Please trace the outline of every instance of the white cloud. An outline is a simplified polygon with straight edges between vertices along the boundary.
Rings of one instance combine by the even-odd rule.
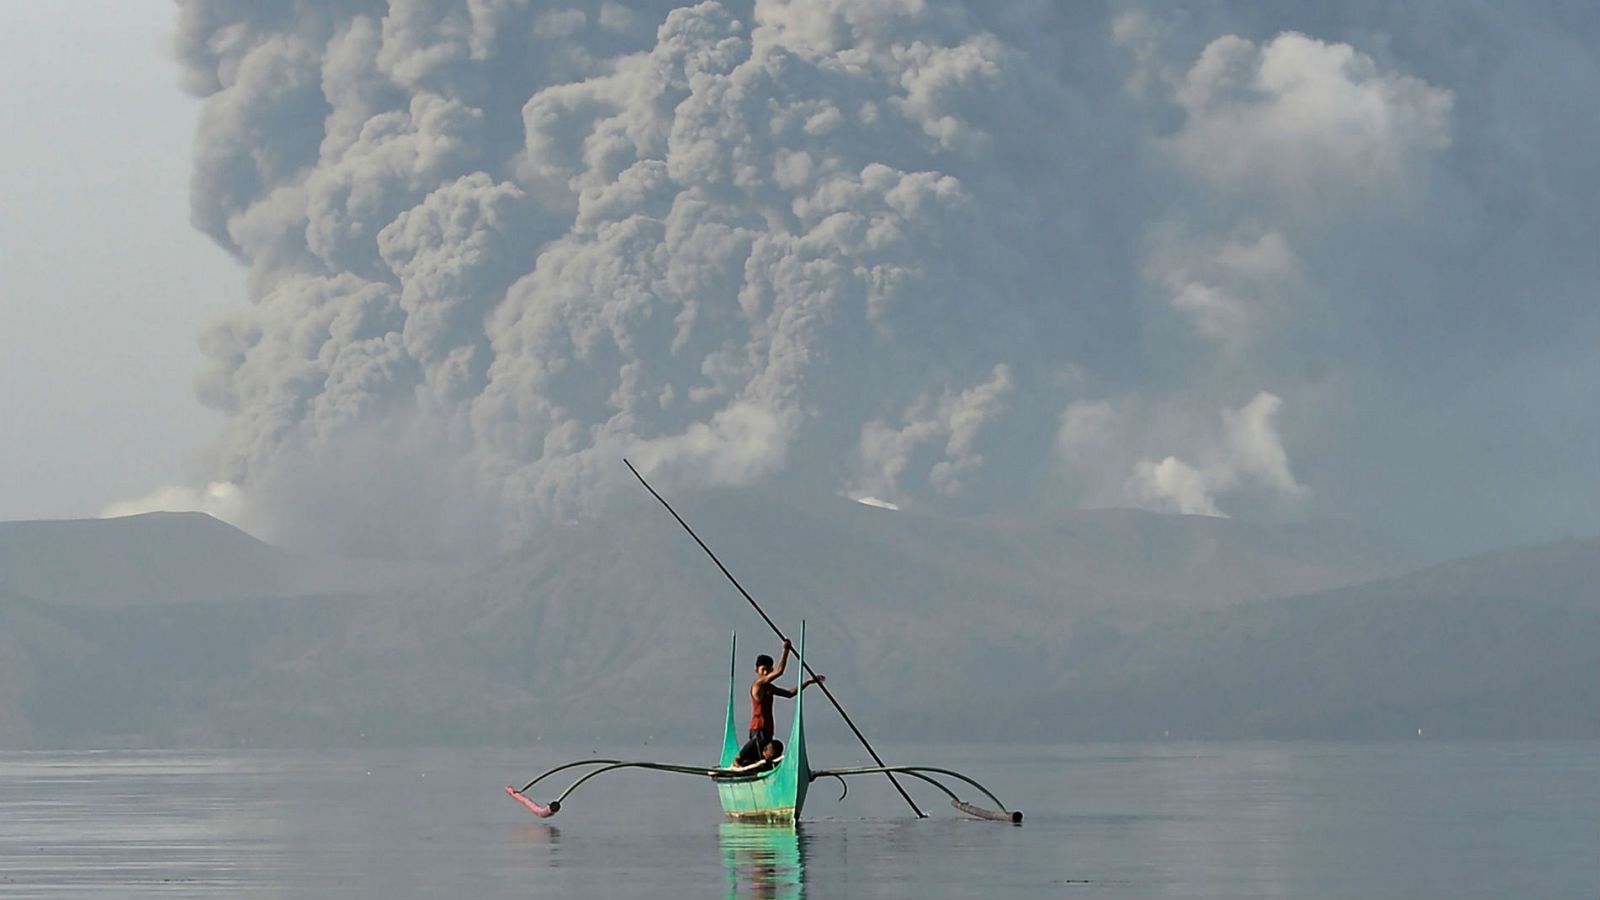
[[[752,403],[736,403],[714,414],[708,423],[695,422],[683,433],[634,442],[629,455],[636,458],[648,472],[691,472],[704,483],[730,485],[749,484],[782,467],[795,425],[793,418]]]
[[[948,496],[962,491],[962,478],[982,466],[984,460],[976,445],[983,428],[1003,412],[1005,395],[1015,386],[1009,368],[997,364],[986,381],[959,392],[947,391],[937,398],[920,397],[901,416],[897,425],[876,419],[863,426],[857,450],[857,470],[850,495],[896,497],[904,489],[914,453],[924,445],[942,445],[938,460],[928,468],[926,479],[937,493]]]
[[[1330,43],[1287,31],[1261,46],[1232,34],[1212,41],[1173,86],[1173,98],[1186,113],[1184,125],[1165,142],[1178,164],[1219,191],[1252,195],[1303,209],[1342,205],[1353,196],[1383,200],[1386,194],[1404,191],[1418,161],[1449,145],[1453,93],[1406,74],[1381,71],[1372,58],[1343,43]]]
[[[1131,10],[1118,15],[1111,23],[1111,36],[1114,42],[1132,53],[1135,65],[1123,87],[1133,96],[1143,96],[1160,74],[1157,70],[1159,51],[1165,23],[1140,10]]]
[[[1210,477],[1176,457],[1168,456],[1158,462],[1143,459],[1137,463],[1125,489],[1136,505],[1151,507],[1164,512],[1220,517],[1224,515],[1217,507],[1212,493],[1217,487]]]
[[[1195,236],[1180,228],[1167,227],[1159,238],[1146,265],[1146,277],[1165,292],[1173,309],[1185,317],[1198,335],[1237,352],[1258,339],[1273,315],[1281,315],[1285,294],[1293,290],[1299,280],[1298,265],[1283,233],[1273,230],[1243,230],[1228,236]]]
[[[1203,416],[1190,398],[1170,398],[1153,404],[1131,396],[1115,401],[1078,402],[1066,407],[1055,437],[1055,452],[1067,471],[1089,486],[1084,493],[1090,505],[1129,505],[1163,512],[1223,516],[1227,499],[1249,493],[1261,496],[1282,507],[1293,509],[1308,500],[1311,492],[1294,477],[1281,436],[1273,420],[1283,402],[1277,395],[1262,390],[1241,407]]]
[[[1403,73],[1387,72],[1351,46],[1286,32],[1261,45],[1231,34],[1211,41],[1186,71],[1162,67],[1160,50],[1169,28],[1145,14],[1126,14],[1114,24],[1113,38],[1133,53],[1136,71],[1128,91],[1143,95],[1159,79],[1185,115],[1178,130],[1155,140],[1182,173],[1204,189],[1197,203],[1177,203],[1153,231],[1143,277],[1160,292],[1165,308],[1218,353],[1208,366],[1195,366],[1201,378],[1158,399],[1125,401],[1117,411],[1089,406],[1068,408],[1057,436],[1056,452],[1081,477],[1117,480],[1123,501],[1163,511],[1217,515],[1246,492],[1270,498],[1279,508],[1300,506],[1310,494],[1295,478],[1273,420],[1282,400],[1263,390],[1242,408],[1221,410],[1221,424],[1198,417],[1191,403],[1231,381],[1270,351],[1283,326],[1304,320],[1306,301],[1315,295],[1291,241],[1315,241],[1312,225],[1383,210],[1409,191],[1431,157],[1449,145],[1453,94]],[[1112,492],[1102,487],[1095,494],[1103,500]]]
[[[1268,392],[1260,392],[1241,409],[1222,411],[1226,444],[1223,470],[1232,482],[1249,481],[1265,487],[1290,501],[1299,502],[1309,496],[1309,490],[1298,482],[1291,471],[1287,455],[1273,419],[1282,405],[1281,397]]]
[[[1135,502],[1158,510],[1219,516],[1224,515],[1215,498],[1235,490],[1256,487],[1291,505],[1305,500],[1310,492],[1294,478],[1280,437],[1272,421],[1282,402],[1278,396],[1262,391],[1242,408],[1221,410],[1222,434],[1196,437],[1191,451],[1200,461],[1197,467],[1172,454],[1157,462],[1146,458],[1136,463],[1126,489]]]

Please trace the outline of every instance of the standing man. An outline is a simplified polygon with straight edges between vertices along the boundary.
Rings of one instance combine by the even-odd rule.
[[[790,698],[796,697],[797,691],[781,687],[774,683],[784,674],[787,661],[793,650],[791,640],[784,638],[781,656],[775,667],[771,657],[764,654],[758,656],[755,662],[756,676],[751,686],[752,715],[749,725],[749,741],[740,749],[735,765],[747,765],[761,758],[763,750],[773,738],[775,727],[772,705],[774,695]],[[826,677],[819,675],[801,682],[799,690],[824,681]]]

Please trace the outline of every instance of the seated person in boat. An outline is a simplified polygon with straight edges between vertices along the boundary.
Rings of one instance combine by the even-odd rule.
[[[735,764],[726,769],[713,770],[710,774],[714,777],[759,773],[775,767],[782,758],[784,748],[782,742],[776,739],[771,739],[764,744],[759,757],[747,763],[736,760]]]
[[[775,666],[771,657],[764,654],[758,656],[755,664],[756,676],[751,686],[752,716],[749,724],[748,741],[737,754],[737,763],[742,765],[755,762],[761,755],[762,749],[774,736],[775,726],[772,705],[774,695],[789,698],[795,698],[797,691],[778,686],[775,681],[784,674],[787,661],[793,650],[791,642],[785,637],[780,658]],[[825,680],[824,676],[818,675],[801,683],[799,690]]]

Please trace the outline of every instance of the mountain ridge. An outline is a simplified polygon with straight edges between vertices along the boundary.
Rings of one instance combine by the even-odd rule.
[[[0,524],[0,738],[0,746],[513,743],[559,735],[698,736],[720,730],[729,632],[740,631],[742,657],[776,650],[777,642],[670,516],[647,501],[594,519],[548,529],[524,549],[479,562],[417,564],[320,560],[224,532],[225,523],[157,517],[107,526]],[[1156,736],[1151,721],[1174,718],[1173,686],[1240,690],[1228,677],[1282,679],[1282,666],[1230,675],[1194,647],[1247,660],[1233,632],[1277,629],[1286,609],[1332,604],[1321,629],[1374,608],[1361,591],[1412,574],[1448,593],[1498,581],[1470,565],[1401,575],[1403,555],[1374,540],[1316,526],[1266,527],[1225,520],[1114,510],[975,520],[879,509],[839,499],[726,488],[674,499],[680,511],[784,629],[809,619],[813,661],[855,715],[895,734],[954,738]],[[1219,701],[1191,704],[1214,728],[1178,723],[1199,736],[1323,734],[1350,708],[1330,701],[1299,717],[1282,712],[1289,700],[1264,692],[1254,719]],[[1589,620],[1540,605],[1520,647],[1588,634]],[[1520,689],[1509,675],[1453,703],[1512,702]],[[49,580],[76,546],[82,561],[65,588]],[[1504,599],[1489,598],[1473,615],[1505,627]],[[19,551],[45,531],[63,544],[31,556]],[[844,736],[832,717],[818,718],[818,737]],[[131,530],[149,532],[115,547],[100,538]],[[1281,633],[1290,648],[1305,636],[1303,622]],[[113,587],[125,582],[140,588],[119,604]],[[1371,703],[1370,690],[1353,680],[1351,698]],[[1074,727],[1038,723],[1039,708]],[[1587,569],[1560,583],[1580,591]],[[1543,670],[1525,667],[1513,672],[1536,682]],[[75,545],[86,530],[104,534]]]

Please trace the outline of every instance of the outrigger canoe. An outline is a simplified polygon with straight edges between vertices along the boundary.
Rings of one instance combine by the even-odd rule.
[[[809,768],[804,733],[803,699],[804,689],[796,691],[791,729],[783,754],[772,768],[752,774],[719,774],[713,776],[724,812],[728,818],[743,821],[794,822],[799,818],[813,774]],[[743,742],[739,739],[736,700],[738,693],[737,634],[732,639],[726,721],[719,770],[726,770],[734,766]],[[799,651],[796,658],[798,671],[804,672],[805,629],[802,624]]]
[[[799,820],[811,781],[826,777],[838,778],[842,786],[848,776],[871,774],[903,774],[933,785],[949,797],[954,808],[978,818],[1020,824],[1024,814],[1007,808],[993,793],[971,778],[951,770],[928,766],[878,766],[811,770],[805,740],[803,690],[796,692],[790,735],[782,755],[770,769],[753,773],[729,772],[741,748],[736,701],[740,694],[737,661],[737,638],[735,634],[731,654],[727,710],[721,755],[717,768],[654,762],[593,758],[567,763],[542,773],[520,789],[508,785],[504,790],[516,801],[539,817],[553,817],[578,787],[602,773],[623,769],[639,769],[709,777],[716,786],[724,813],[730,820],[787,823]],[[550,803],[540,804],[526,793],[547,778],[563,771],[588,768]],[[998,812],[963,801],[941,778],[950,778],[972,786],[997,806]],[[796,666],[804,672],[805,630],[803,622]]]

